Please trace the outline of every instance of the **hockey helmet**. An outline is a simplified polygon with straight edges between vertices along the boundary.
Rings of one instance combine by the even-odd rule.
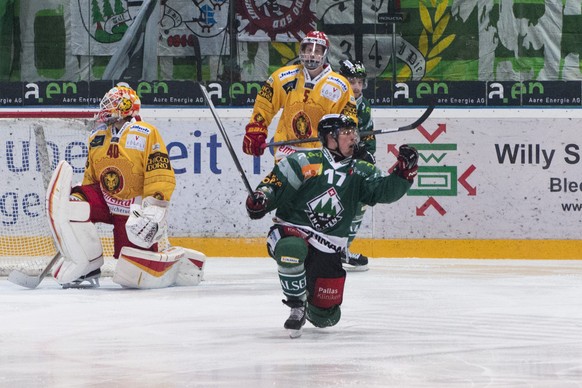
[[[365,79],[367,76],[366,70],[364,64],[360,61],[356,61],[352,62],[349,60],[344,60],[340,62],[340,74],[347,78],[361,78]]]
[[[320,31],[311,31],[301,40],[299,58],[304,67],[310,70],[314,70],[321,66],[325,63],[327,55],[330,45],[329,40],[326,34]],[[324,49],[322,54],[315,52],[317,46],[320,46]]]
[[[100,106],[100,110],[97,115],[97,119],[108,124],[125,119],[127,117],[133,117],[138,116],[141,105],[140,99],[135,91],[126,83],[119,83],[107,92],[101,101]]]
[[[344,129],[352,130],[357,132],[357,126],[353,119],[345,115],[341,114],[328,114],[323,116],[318,125],[318,136],[320,141],[324,147],[328,148],[327,139],[327,135],[331,134],[334,139],[338,142],[338,137],[341,130]]]
[[[355,61],[353,62],[349,60],[344,60],[340,62],[340,69],[339,71],[341,75],[347,78],[358,78],[363,79],[363,87],[365,88],[367,85],[367,73],[364,64],[360,61]]]

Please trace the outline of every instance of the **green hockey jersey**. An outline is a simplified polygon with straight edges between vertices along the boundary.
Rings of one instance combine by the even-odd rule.
[[[374,127],[373,121],[371,117],[371,106],[368,100],[362,95],[356,100],[357,104],[358,128],[360,132],[364,132],[373,131]],[[362,136],[361,141],[364,144],[365,150],[374,155],[376,151],[376,139],[374,135]]]
[[[339,252],[346,248],[351,224],[360,203],[372,206],[378,203],[392,203],[404,196],[412,183],[394,174],[387,176],[379,169],[366,161],[347,159],[337,162],[327,148],[321,150],[299,151],[290,155],[278,163],[269,175],[264,178],[256,189],[265,192],[268,202],[267,211],[276,209],[275,224],[290,225],[303,229],[309,237],[309,243],[323,252]]]

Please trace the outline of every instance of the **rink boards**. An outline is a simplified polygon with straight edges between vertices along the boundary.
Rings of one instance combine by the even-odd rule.
[[[398,145],[408,143],[418,148],[420,155],[418,178],[407,196],[396,203],[369,208],[354,248],[374,257],[425,257],[579,259],[582,246],[577,240],[581,234],[581,204],[579,200],[582,183],[579,164],[582,156],[578,125],[582,115],[581,110],[538,109],[502,110],[480,109],[437,109],[418,130],[377,136],[377,165],[386,171],[395,163]],[[245,214],[244,203],[247,193],[219,131],[209,111],[202,109],[143,109],[142,116],[161,130],[178,180],[172,200],[169,236],[174,244],[188,246],[204,251],[211,256],[266,256],[265,235],[271,223],[270,217],[251,222]],[[8,238],[17,240],[29,237],[30,230],[23,226],[40,222],[43,194],[34,176],[35,154],[29,131],[31,123],[40,123],[45,128],[53,159],[66,159],[74,167],[77,181],[81,179],[86,152],[84,124],[80,119],[12,119],[1,119],[0,170],[5,182],[0,190],[0,214],[3,231],[20,230]],[[269,154],[257,159],[243,154],[241,148],[244,127],[250,115],[250,109],[219,109],[219,114],[249,181],[253,187],[271,170],[273,157]],[[374,109],[375,128],[393,128],[410,123],[422,114],[422,109]],[[0,237],[0,253],[5,243]]]

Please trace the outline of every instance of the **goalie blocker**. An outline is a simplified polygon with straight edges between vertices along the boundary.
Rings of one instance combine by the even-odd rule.
[[[53,277],[65,288],[77,283],[89,274],[97,277],[104,262],[101,242],[96,228],[91,219],[91,208],[89,202],[70,196],[73,171],[71,166],[65,161],[61,161],[54,172],[47,190],[46,204],[50,228],[57,247],[62,256],[53,269]],[[126,246],[122,250],[115,270],[113,281],[125,287],[136,288],[161,288],[173,285],[184,286],[197,285],[203,278],[203,273],[206,256],[202,253],[194,250],[178,247],[172,247],[161,252],[154,252]]]

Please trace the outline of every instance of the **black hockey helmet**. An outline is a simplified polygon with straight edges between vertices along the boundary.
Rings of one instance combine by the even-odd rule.
[[[347,78],[359,78],[366,79],[367,75],[366,70],[364,64],[360,61],[351,62],[350,60],[344,60],[340,62],[340,71],[339,71],[341,75]]]
[[[318,125],[318,136],[320,140],[324,147],[328,148],[327,141],[327,135],[331,134],[333,138],[337,141],[340,130],[346,128],[351,128],[357,131],[357,126],[354,120],[346,115],[340,114],[328,114],[322,117]]]

